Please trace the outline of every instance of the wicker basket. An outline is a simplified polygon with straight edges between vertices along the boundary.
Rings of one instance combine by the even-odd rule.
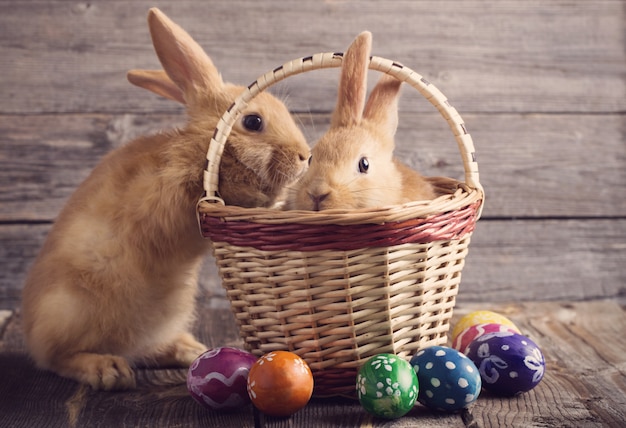
[[[316,396],[354,395],[356,371],[366,359],[378,353],[394,353],[407,358],[421,348],[445,343],[470,238],[483,205],[484,194],[479,181],[472,140],[460,116],[441,92],[411,69],[384,58],[372,57],[370,68],[393,75],[416,89],[438,109],[454,133],[464,165],[465,179],[453,191],[432,201],[362,210],[294,211],[228,206],[217,196],[219,163],[226,140],[243,107],[260,92],[284,78],[311,70],[341,66],[342,54],[324,53],[291,61],[265,74],[247,88],[220,120],[209,148],[204,183],[206,194],[198,203],[199,222],[203,236],[212,240],[214,255],[246,348],[257,356],[275,350],[289,350],[304,358],[313,370]]]

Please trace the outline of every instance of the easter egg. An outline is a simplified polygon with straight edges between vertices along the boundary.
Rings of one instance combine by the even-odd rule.
[[[271,416],[289,416],[306,406],[312,395],[314,383],[310,368],[302,358],[293,353],[285,351],[274,351],[264,355],[251,367],[247,385],[248,393],[254,405],[261,411]]]
[[[442,346],[433,346],[419,351],[410,361],[417,373],[420,388],[418,398],[421,403],[432,409],[447,411],[456,411],[468,407],[478,398],[481,390],[481,379],[478,370],[473,362],[466,356],[457,350]]]
[[[453,342],[462,331],[474,325],[491,323],[504,325],[513,328],[517,333],[521,333],[512,321],[502,315],[491,311],[482,310],[472,312],[462,317],[455,325],[453,329],[451,338]]]
[[[477,338],[470,344],[467,356],[475,363],[481,376],[483,388],[495,394],[505,396],[513,396],[531,390],[542,380],[545,370],[545,359],[539,347],[530,339],[522,335],[509,332],[495,332],[485,334]]]
[[[228,347],[223,347],[207,351],[199,356],[191,365],[187,374],[187,387],[194,400],[212,410],[231,410],[251,403],[246,389],[248,374],[250,369],[257,359],[254,355],[239,349]]]
[[[369,413],[382,418],[393,419],[402,417],[412,409],[417,399],[419,390],[418,380],[414,370],[409,362],[393,354],[379,354],[369,359],[360,369],[357,376],[356,387],[358,397],[361,404]]]
[[[480,324],[470,326],[457,335],[453,342],[452,347],[457,350],[467,355],[467,353],[469,346],[476,338],[488,333],[503,332],[520,333],[517,329],[505,325],[492,323]]]

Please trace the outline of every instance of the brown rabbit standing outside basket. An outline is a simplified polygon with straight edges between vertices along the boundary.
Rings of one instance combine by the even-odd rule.
[[[151,9],[148,18],[153,44],[165,71],[131,71],[127,77],[133,83],[186,105],[189,118],[185,128],[135,140],[107,155],[70,198],[54,224],[26,281],[23,294],[22,316],[28,349],[38,366],[90,385],[95,389],[122,389],[135,386],[133,364],[188,366],[207,347],[188,333],[193,318],[199,264],[210,244],[198,234],[196,204],[203,192],[203,174],[209,142],[221,116],[245,88],[223,82],[211,60],[189,35],[157,9]],[[309,154],[309,147],[285,106],[268,93],[248,105],[240,120],[233,125],[220,167],[220,195],[230,204],[248,207],[270,207],[284,188],[304,171]]]

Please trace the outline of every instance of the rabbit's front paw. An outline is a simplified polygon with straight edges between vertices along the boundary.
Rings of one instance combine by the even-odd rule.
[[[190,334],[187,333],[180,336],[178,341],[174,344],[175,360],[180,364],[184,366],[189,366],[196,358],[207,350],[207,346],[199,342]]]
[[[95,390],[122,390],[134,388],[136,384],[134,373],[126,359],[118,356],[89,353],[82,353],[75,355],[71,358],[63,362],[62,366],[59,371],[61,375],[72,378],[78,381],[89,385]]]
[[[189,333],[182,333],[174,342],[168,346],[166,351],[157,357],[158,364],[162,366],[173,365],[184,367],[189,367],[194,360],[208,349],[207,346],[199,342]]]

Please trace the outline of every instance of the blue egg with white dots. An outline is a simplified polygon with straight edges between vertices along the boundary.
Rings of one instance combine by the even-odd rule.
[[[464,354],[452,348],[441,346],[434,346],[420,350],[410,361],[417,374],[420,387],[418,401],[429,408],[449,412],[457,411],[467,407],[476,401],[481,391],[481,376],[475,364]]]

